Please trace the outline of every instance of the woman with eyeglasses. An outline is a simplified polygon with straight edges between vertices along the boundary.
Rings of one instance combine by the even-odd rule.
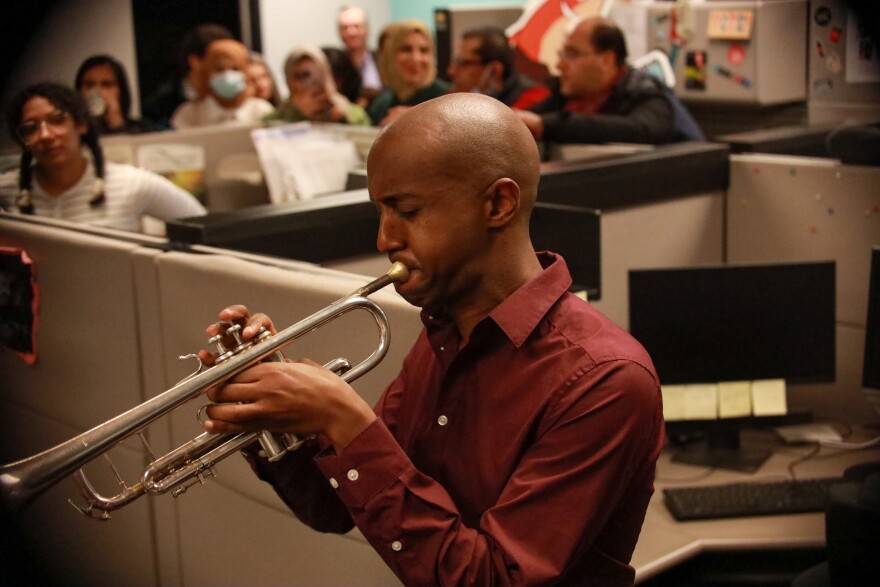
[[[437,78],[434,47],[432,35],[426,24],[419,19],[407,19],[388,25],[382,32],[380,39],[378,61],[379,71],[386,89],[371,102],[367,111],[374,124],[383,127],[409,108],[413,106],[445,94],[451,86],[448,82]]]
[[[268,116],[265,120],[279,120],[289,122],[309,121],[330,122],[358,125],[370,125],[371,121],[362,107],[352,102],[339,92],[328,60],[324,52],[316,46],[302,45],[291,51],[286,60],[284,69],[289,95],[287,101],[278,108],[275,113]]]
[[[105,161],[94,121],[83,98],[71,88],[52,83],[41,83],[24,89],[12,99],[7,112],[8,130],[23,148],[19,169],[0,175],[0,206],[8,210],[131,231],[140,231],[142,216],[150,216],[163,220],[205,214],[205,209],[193,196],[164,177],[139,168]]]

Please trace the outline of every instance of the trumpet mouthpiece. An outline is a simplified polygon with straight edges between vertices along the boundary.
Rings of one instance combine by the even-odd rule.
[[[392,282],[397,283],[403,283],[407,281],[409,277],[409,270],[406,265],[399,261],[393,263],[391,268],[387,274],[391,279]]]

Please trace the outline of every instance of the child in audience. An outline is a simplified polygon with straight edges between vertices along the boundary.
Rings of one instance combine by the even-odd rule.
[[[135,167],[105,162],[98,138],[98,132],[84,99],[71,88],[52,83],[42,83],[26,88],[14,97],[7,112],[7,121],[10,134],[15,137],[23,149],[19,169],[0,175],[0,207],[24,214],[31,214],[138,232],[143,216],[150,216],[163,220],[201,215],[206,211],[193,196],[162,176]]]

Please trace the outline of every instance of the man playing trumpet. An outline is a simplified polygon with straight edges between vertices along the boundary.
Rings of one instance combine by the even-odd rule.
[[[221,434],[260,429],[316,437],[279,461],[251,460],[255,469],[305,524],[324,532],[346,532],[356,525],[391,569],[406,585],[499,584],[632,585],[635,573],[629,563],[653,488],[655,462],[664,442],[659,383],[645,349],[587,303],[567,292],[572,280],[561,256],[534,252],[529,235],[529,217],[536,198],[540,157],[530,132],[510,109],[490,97],[460,92],[413,107],[379,134],[367,159],[369,192],[380,213],[377,248],[410,269],[409,279],[395,288],[407,301],[422,308],[423,331],[374,409],[338,376],[310,361],[257,364],[210,392],[205,429]],[[243,323],[246,340],[271,323],[270,317],[233,305],[220,312],[221,320]]]

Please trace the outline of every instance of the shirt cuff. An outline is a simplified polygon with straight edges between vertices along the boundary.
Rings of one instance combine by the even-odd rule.
[[[315,463],[337,492],[344,503],[349,506],[361,507],[377,494],[396,481],[405,470],[412,466],[411,462],[383,422],[377,418],[346,446],[342,454],[338,455],[331,450],[324,451],[315,457]]]

